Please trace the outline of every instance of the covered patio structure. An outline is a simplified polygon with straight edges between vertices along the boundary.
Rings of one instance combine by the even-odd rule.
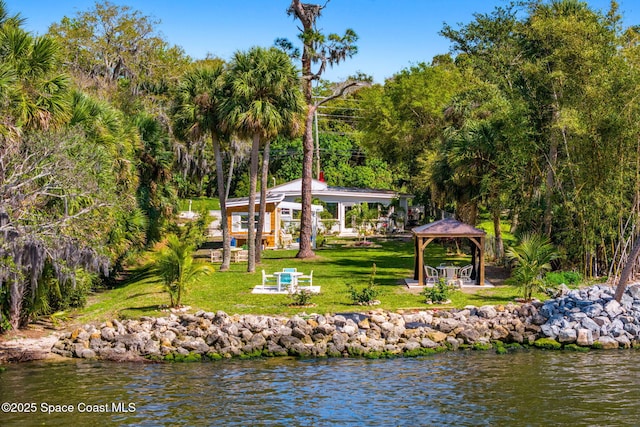
[[[471,241],[473,271],[471,276],[475,278],[477,285],[484,285],[485,275],[484,248],[486,232],[472,226],[453,219],[442,219],[413,229],[415,247],[414,262],[414,280],[418,280],[418,284],[425,286],[424,259],[424,251],[427,245],[437,238],[467,238]]]

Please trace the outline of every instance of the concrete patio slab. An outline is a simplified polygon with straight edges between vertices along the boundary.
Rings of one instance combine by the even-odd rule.
[[[288,289],[278,290],[277,286],[266,286],[258,285],[253,288],[252,294],[279,294],[286,295],[290,293]],[[313,286],[309,287],[306,286],[298,288],[301,290],[308,290],[313,293],[320,293],[320,286]]]
[[[479,289],[492,288],[495,286],[485,279],[484,285],[470,284],[466,284],[462,285],[462,289]],[[424,288],[414,279],[408,278],[404,279],[404,283],[408,288],[413,289],[419,289]],[[427,287],[432,287],[432,284],[427,284]]]

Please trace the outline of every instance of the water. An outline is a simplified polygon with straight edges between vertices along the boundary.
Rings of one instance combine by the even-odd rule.
[[[640,426],[640,352],[630,351],[594,351],[587,353],[525,351],[504,355],[487,352],[454,352],[421,358],[401,358],[388,360],[340,359],[305,360],[290,359],[240,360],[184,364],[143,364],[92,362],[44,362],[10,365],[0,376],[0,402],[32,403],[33,413],[0,413],[0,425],[140,425],[144,426],[185,425],[266,426]],[[46,409],[60,409],[49,405],[69,405],[73,413],[42,413]],[[86,413],[87,409],[112,412]]]

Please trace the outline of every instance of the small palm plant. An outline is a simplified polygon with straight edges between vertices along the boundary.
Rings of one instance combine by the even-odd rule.
[[[543,276],[547,271],[551,270],[551,262],[559,256],[554,247],[551,243],[548,238],[535,234],[528,234],[523,236],[519,244],[509,249],[506,254],[509,259],[515,262],[515,266],[508,282],[521,287],[524,299],[531,300],[533,292],[543,290],[544,286]]]
[[[175,235],[170,235],[167,239],[167,245],[157,253],[154,258],[154,265],[151,267],[150,274],[163,284],[170,297],[170,305],[172,308],[179,307],[183,296],[186,292],[187,286],[200,276],[211,274],[215,270],[207,264],[195,262],[192,255],[194,248],[189,242],[183,242]]]
[[[367,234],[374,221],[378,218],[379,214],[376,209],[370,209],[367,203],[364,202],[359,204],[354,205],[347,216],[350,217],[354,224],[359,236],[363,236],[363,242],[367,243]]]

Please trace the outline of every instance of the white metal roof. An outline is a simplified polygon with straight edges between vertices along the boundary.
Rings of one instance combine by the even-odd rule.
[[[267,193],[266,203],[272,203],[276,204],[279,208],[286,208],[296,210],[302,210],[302,204],[294,202],[284,201],[285,195],[286,194],[280,193],[279,194]],[[227,200],[227,207],[249,206],[248,205],[249,200],[247,196],[242,198],[235,198]],[[311,208],[313,212],[318,212],[324,210],[323,206],[311,204]],[[255,204],[258,205],[260,201],[260,197],[257,195]]]
[[[335,187],[329,186],[324,182],[312,179],[312,195],[315,197],[336,197],[352,199],[355,201],[369,201],[373,202],[382,201],[390,201],[395,198],[399,197],[408,198],[413,198],[413,196],[408,194],[401,194],[392,190],[364,189],[360,188],[340,187]],[[292,181],[273,187],[268,190],[270,194],[283,194],[288,198],[301,196],[302,179],[297,179]]]

